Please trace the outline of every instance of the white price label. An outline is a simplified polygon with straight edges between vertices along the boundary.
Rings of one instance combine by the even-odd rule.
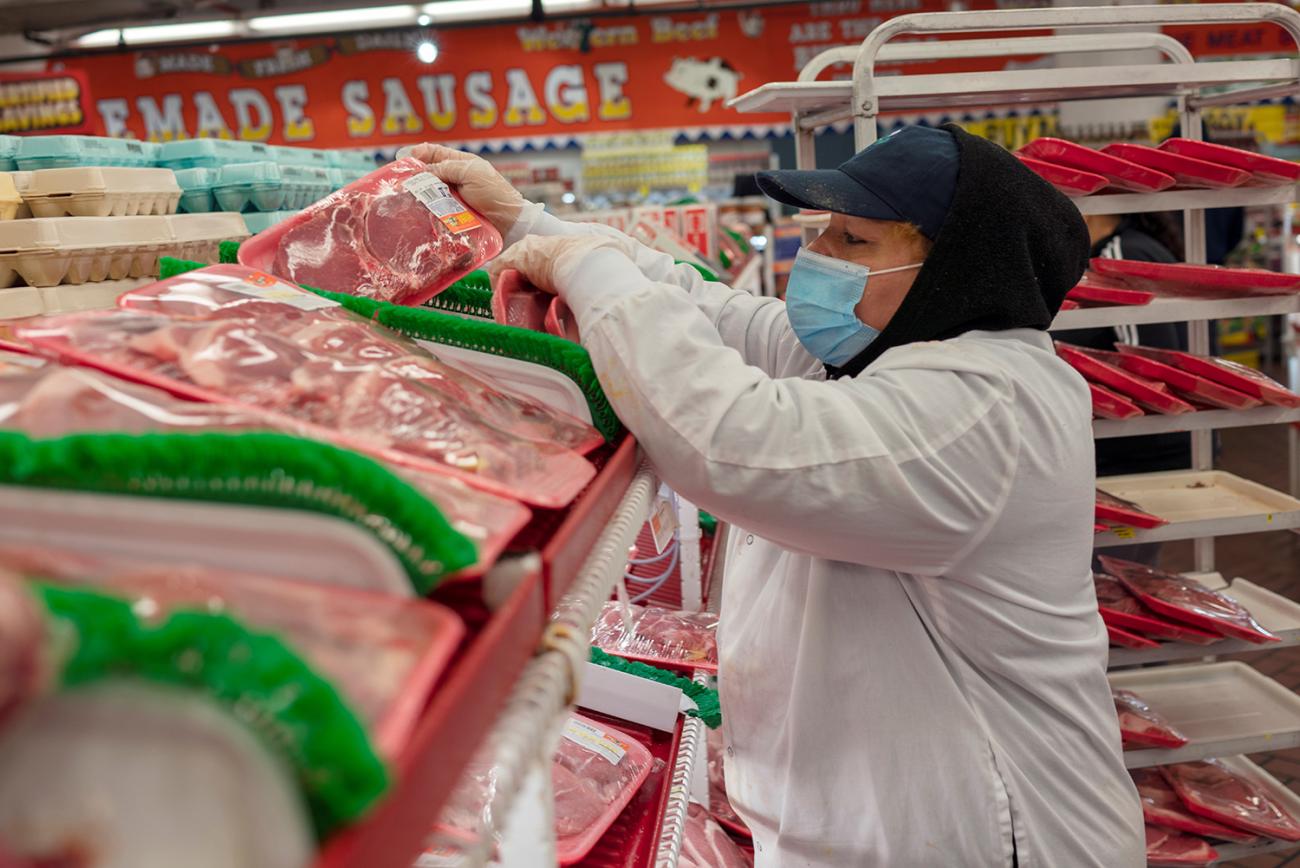
[[[244,280],[225,278],[214,284],[220,289],[255,298],[285,304],[306,311],[338,307],[338,303],[267,275],[256,274]]]
[[[403,182],[403,188],[413,195],[453,233],[460,233],[482,225],[475,214],[451,194],[450,188],[433,174],[425,172],[409,178]]]
[[[571,717],[566,723],[562,735],[567,740],[597,754],[613,765],[618,765],[626,754],[624,746],[600,730]]]
[[[677,515],[669,498],[659,497],[656,501],[649,521],[656,549],[656,554],[662,554],[676,531],[678,526]]]

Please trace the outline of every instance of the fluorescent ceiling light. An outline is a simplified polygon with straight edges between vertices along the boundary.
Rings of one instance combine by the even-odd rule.
[[[254,17],[248,21],[249,28],[258,32],[279,31],[303,31],[341,28],[350,30],[363,27],[406,24],[415,22],[417,14],[415,7],[410,5],[389,6],[348,9]]]
[[[490,18],[528,15],[532,7],[531,0],[443,0],[443,2],[432,2],[424,5],[420,10],[431,17],[435,23],[442,23]]]
[[[237,26],[233,20],[209,20],[211,21],[189,22],[151,26],[129,27],[123,29],[123,37],[128,44],[228,37],[236,34]]]
[[[75,44],[82,47],[110,47],[119,45],[121,37],[121,29],[105,29],[91,32],[76,39]]]

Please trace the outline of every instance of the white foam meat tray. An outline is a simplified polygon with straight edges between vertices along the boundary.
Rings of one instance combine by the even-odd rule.
[[[557,370],[534,363],[418,339],[419,344],[437,358],[458,369],[486,380],[502,390],[574,417],[588,424],[592,423],[590,408],[581,390],[575,382]]]
[[[1300,696],[1244,663],[1232,661],[1169,666],[1109,673],[1111,687],[1135,692],[1189,739],[1189,743],[1177,749],[1151,748],[1125,751],[1124,758],[1129,769],[1239,754],[1286,749],[1300,746]]]
[[[1151,529],[1119,528],[1096,535],[1094,546],[1098,547],[1300,528],[1300,500],[1262,485],[1223,471],[1195,471],[1187,470],[1097,478],[1097,488],[1117,497],[1135,502],[1147,511],[1168,521],[1167,525]]]

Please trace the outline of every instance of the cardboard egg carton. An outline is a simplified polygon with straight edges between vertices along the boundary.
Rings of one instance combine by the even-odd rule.
[[[174,246],[174,236],[167,218],[162,216],[133,216],[129,217],[56,217],[0,222],[0,287],[9,287],[21,280],[33,288],[151,276],[157,273],[158,258]]]
[[[167,217],[173,237],[172,247],[167,254],[178,258],[207,263],[219,263],[219,248],[222,241],[241,241],[251,235],[241,214],[226,212],[178,214]]]
[[[181,194],[181,190],[171,169],[123,167],[80,167],[37,170],[30,173],[22,197],[35,217],[117,217],[172,214],[177,210]]]
[[[153,281],[148,277],[49,287],[18,286],[0,289],[0,320],[115,308],[118,296]]]

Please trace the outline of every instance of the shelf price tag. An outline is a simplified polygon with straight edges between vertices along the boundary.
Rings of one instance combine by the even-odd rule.
[[[1123,539],[1131,539],[1135,538],[1135,532],[1134,528],[1127,526],[1116,526],[1113,530],[1116,537]]]

